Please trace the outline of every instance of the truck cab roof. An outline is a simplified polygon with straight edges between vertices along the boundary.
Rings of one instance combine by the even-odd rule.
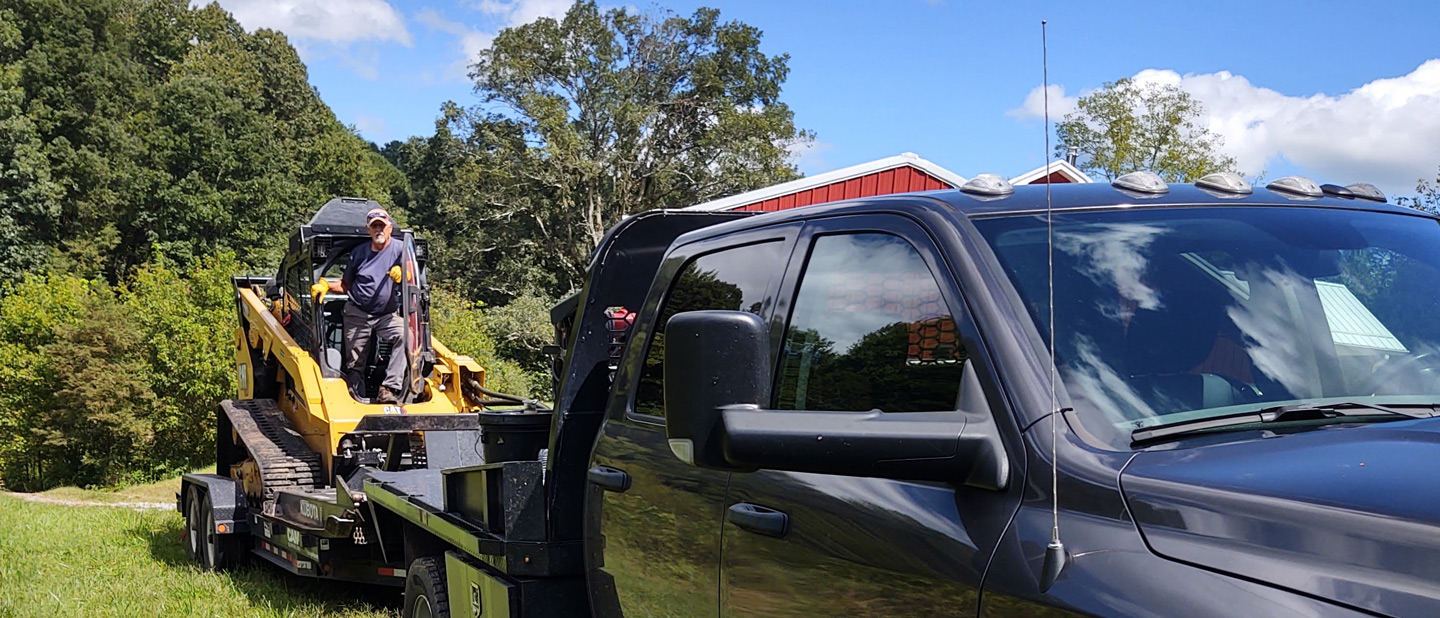
[[[1144,194],[1105,183],[1065,183],[1050,186],[1049,207],[1055,212],[1107,209],[1197,206],[1219,207],[1238,206],[1312,208],[1328,208],[1382,212],[1434,218],[1432,215],[1403,206],[1356,197],[1344,197],[1328,194],[1318,197],[1303,196],[1256,186],[1250,194],[1234,194],[1211,190],[1191,184],[1170,183],[1166,193]],[[681,244],[752,228],[794,220],[882,211],[892,212],[927,211],[968,218],[977,218],[1044,213],[1047,207],[1046,185],[1025,185],[1014,188],[1014,193],[1001,196],[978,195],[954,189],[871,197],[829,204],[803,207],[740,219],[691,232],[676,241]]]

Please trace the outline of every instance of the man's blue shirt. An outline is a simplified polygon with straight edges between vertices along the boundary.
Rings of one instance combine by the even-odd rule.
[[[342,280],[352,305],[370,315],[382,315],[397,312],[399,299],[389,272],[392,267],[401,264],[404,253],[403,242],[392,238],[386,246],[377,252],[368,241],[352,250]]]

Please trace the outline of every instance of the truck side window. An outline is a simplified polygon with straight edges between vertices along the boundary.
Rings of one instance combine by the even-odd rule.
[[[740,310],[760,314],[771,276],[779,276],[779,266],[783,266],[783,243],[774,241],[728,249],[703,255],[688,262],[677,275],[670,291],[662,302],[652,341],[647,352],[636,394],[635,414],[664,417],[663,392],[664,325],[677,313],[700,310]]]
[[[913,412],[955,409],[965,354],[955,323],[934,277],[916,249],[899,236],[877,233],[822,236],[816,239],[800,283],[778,365],[776,408],[800,410]]]

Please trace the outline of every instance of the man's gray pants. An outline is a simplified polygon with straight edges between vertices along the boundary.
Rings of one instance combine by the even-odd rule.
[[[343,311],[344,364],[347,381],[353,391],[362,391],[364,354],[368,343],[374,336],[378,346],[379,341],[391,340],[395,342],[380,385],[398,394],[401,390],[406,364],[406,357],[401,340],[403,336],[403,321],[398,313],[373,316],[347,303]]]

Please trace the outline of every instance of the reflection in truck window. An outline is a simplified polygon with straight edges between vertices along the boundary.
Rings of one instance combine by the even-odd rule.
[[[771,275],[780,273],[782,243],[774,241],[723,250],[695,258],[682,268],[671,289],[662,303],[652,342],[648,348],[636,395],[635,413],[664,417],[663,392],[664,325],[677,313],[702,310],[740,310],[760,314]]]
[[[799,288],[780,361],[777,409],[908,412],[949,410],[955,407],[965,353],[957,334],[954,321],[935,280],[919,253],[906,241],[893,235],[869,233],[818,237],[815,243]]]
[[[1060,373],[1082,419],[1103,419],[1124,433],[1142,427],[1297,401],[1362,399],[1384,405],[1428,403],[1440,396],[1440,324],[1434,318],[1440,304],[1440,228],[1431,220],[1393,214],[1315,208],[1298,217],[1288,208],[1185,209],[1175,208],[1059,214],[1054,217],[1055,344]],[[976,221],[1022,296],[1041,336],[1048,337],[1047,231],[1044,217],[1025,215]]]

